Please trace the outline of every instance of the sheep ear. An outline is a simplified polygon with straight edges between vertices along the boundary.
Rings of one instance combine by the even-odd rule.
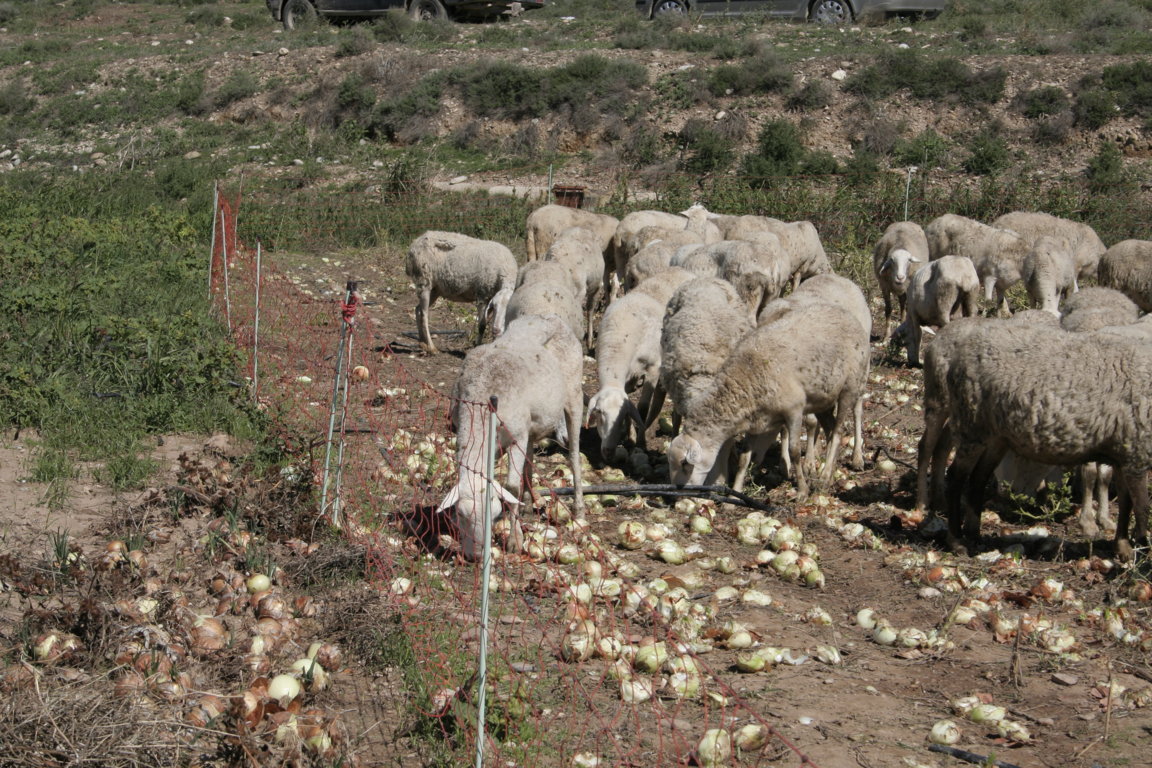
[[[519,499],[505,488],[498,483],[492,483],[497,490],[501,499],[506,503],[512,506],[517,506],[521,503]]]
[[[584,426],[587,428],[593,428],[599,425],[600,419],[598,410],[599,392],[587,403],[587,411]]]
[[[451,489],[444,499],[436,509],[436,513],[441,513],[455,506],[458,502],[460,498],[460,485],[458,483]]]
[[[922,263],[923,260],[918,257],[914,256],[910,258],[910,262],[915,263]]]
[[[626,399],[623,407],[627,416],[629,416],[635,423],[638,429],[642,431],[646,429],[647,426],[637,407],[630,399]]]

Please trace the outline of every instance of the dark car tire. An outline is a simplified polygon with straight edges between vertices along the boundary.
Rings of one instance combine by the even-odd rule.
[[[286,30],[294,30],[315,24],[317,19],[317,12],[315,6],[308,0],[287,0],[282,9],[281,16],[282,24]]]
[[[443,4],[438,0],[411,0],[409,7],[409,14],[412,19],[418,21],[443,20],[448,18],[447,12]]]
[[[809,14],[809,19],[814,22],[824,24],[839,24],[851,22],[853,18],[852,8],[846,0],[815,0],[810,7]]]
[[[651,15],[653,19],[666,15],[683,16],[688,14],[689,10],[687,0],[654,0]]]

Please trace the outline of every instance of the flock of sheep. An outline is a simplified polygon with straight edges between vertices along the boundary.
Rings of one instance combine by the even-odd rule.
[[[426,315],[436,299],[477,302],[477,344],[490,324],[496,339],[469,350],[453,392],[459,478],[440,510],[455,507],[463,555],[476,560],[483,545],[486,495],[491,519],[510,509],[510,549],[520,546],[515,510],[524,494],[526,451],[549,435],[568,445],[577,516],[584,514],[579,438],[582,423],[597,430],[605,460],[618,455],[625,443],[645,447],[645,434],[670,399],[675,436],[667,450],[669,478],[678,485],[729,482],[739,490],[748,472],[776,442],[801,499],[811,491],[819,436],[827,442],[818,486],[828,485],[849,420],[854,427],[851,464],[863,469],[862,405],[871,364],[872,313],[860,286],[834,273],[814,225],[759,216],[715,214],[697,204],[680,215],[648,210],[615,217],[549,204],[534,211],[527,220],[527,262],[520,268],[507,246],[452,233],[429,231],[411,243],[405,270],[418,291],[417,324],[422,347],[435,353]],[[997,470],[1035,487],[1053,467],[1083,466],[1084,494],[1080,523],[1089,536],[1113,524],[1108,515],[1108,482],[1113,478],[1120,503],[1115,542],[1119,556],[1132,557],[1128,519],[1136,512],[1135,540],[1146,539],[1147,473],[1152,467],[1152,317],[1139,315],[1152,309],[1152,241],[1127,240],[1107,249],[1089,226],[1041,213],[1007,213],[990,225],[949,213],[926,225],[898,221],[887,228],[874,249],[874,269],[885,304],[884,340],[897,298],[909,365],[920,365],[923,328],[940,328],[923,353],[925,428],[918,455],[917,507],[947,513],[949,545],[958,550],[977,535],[987,484]],[[484,424],[493,407],[499,416],[498,449],[509,454],[508,480],[486,493]],[[586,405],[582,387],[584,350],[595,351],[599,388]],[[1007,291],[1022,281],[1035,308],[1011,315]],[[976,309],[982,289],[1002,317],[980,318]],[[1090,278],[1102,286],[1079,289]]]

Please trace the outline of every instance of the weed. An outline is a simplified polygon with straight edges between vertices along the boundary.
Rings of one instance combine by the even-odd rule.
[[[812,80],[793,90],[786,100],[786,105],[789,110],[796,111],[807,111],[821,109],[830,105],[833,100],[833,91],[825,82],[818,80]]]
[[[1062,89],[1056,86],[1043,86],[1021,93],[1017,100],[1020,108],[1025,117],[1032,118],[1055,115],[1067,109],[1069,105],[1069,99]]]
[[[711,173],[723,171],[731,165],[734,160],[734,145],[731,139],[724,137],[712,126],[711,121],[695,119],[687,122],[679,133],[678,140],[682,152],[681,168],[690,173]]]
[[[28,95],[26,82],[22,79],[14,78],[0,88],[0,115],[20,116],[30,111],[36,102]]]
[[[939,101],[954,101],[971,105],[996,103],[1003,94],[1007,73],[1001,66],[975,72],[958,59],[946,57],[930,57],[915,51],[899,51],[880,54],[874,64],[865,68],[846,81],[845,87],[848,92],[867,98],[885,98],[905,88],[917,99]]]
[[[1132,116],[1152,116],[1152,62],[1141,60],[1126,64],[1112,65],[1104,69],[1100,78],[1101,86],[1113,95],[1116,101],[1116,106],[1125,114]]]
[[[257,91],[259,86],[255,78],[249,71],[239,70],[229,76],[219,87],[214,94],[213,101],[217,108],[223,108],[237,101],[253,96]]]
[[[0,2],[0,24],[9,24],[19,16],[19,12],[17,6],[11,2]]]
[[[894,163],[903,167],[914,166],[926,169],[940,167],[945,163],[949,152],[949,141],[931,129],[926,129],[911,139],[897,141],[892,151],[892,158]]]
[[[219,27],[225,25],[227,16],[224,10],[216,6],[201,5],[194,8],[190,11],[185,18],[186,23],[191,25],[209,27]]]
[[[997,131],[987,129],[977,134],[972,140],[969,146],[969,154],[963,162],[964,169],[969,173],[976,175],[993,176],[1004,170],[1008,166],[1011,159],[1007,145]]]
[[[371,30],[359,25],[355,25],[342,33],[333,53],[336,58],[345,58],[359,56],[372,52],[378,44]]]
[[[860,146],[870,153],[881,156],[886,156],[890,154],[901,139],[902,127],[900,123],[884,118],[878,118],[867,125],[860,139]]]
[[[1119,113],[1119,108],[1112,94],[1108,91],[1097,88],[1081,92],[1073,106],[1074,122],[1077,126],[1091,130],[1099,129],[1112,120],[1116,118]]]
[[[371,133],[393,140],[404,138],[419,138],[418,131],[412,129],[423,121],[435,117],[441,109],[441,99],[444,91],[443,78],[438,75],[431,75],[419,81],[408,91],[401,95],[378,102],[368,124]]]
[[[738,96],[780,92],[791,88],[794,80],[791,68],[771,53],[758,55],[741,63],[717,66],[708,76],[708,89],[714,96],[733,95]]]
[[[654,90],[661,102],[672,108],[682,109],[709,103],[711,98],[707,84],[694,69],[669,73],[659,77],[654,86]]]
[[[1103,141],[1097,153],[1089,160],[1084,172],[1087,183],[1088,189],[1094,193],[1101,193],[1122,188],[1126,186],[1131,186],[1129,176],[1124,167],[1122,151],[1112,143]]]
[[[158,470],[159,466],[156,462],[147,457],[140,457],[132,453],[125,453],[111,458],[106,461],[103,468],[95,473],[97,481],[109,486],[115,491],[137,490],[143,488],[148,479]]]
[[[1038,121],[1034,127],[1033,132],[1033,139],[1042,145],[1054,145],[1064,143],[1068,138],[1071,132],[1074,118],[1069,110],[1046,120]]]

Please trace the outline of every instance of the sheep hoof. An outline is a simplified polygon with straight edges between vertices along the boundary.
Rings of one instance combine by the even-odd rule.
[[[1125,538],[1117,537],[1115,544],[1115,548],[1118,560],[1130,562],[1134,559],[1134,550],[1129,540]]]
[[[1083,533],[1087,538],[1092,539],[1096,538],[1101,531],[1094,521],[1082,519],[1080,521],[1080,526]]]

